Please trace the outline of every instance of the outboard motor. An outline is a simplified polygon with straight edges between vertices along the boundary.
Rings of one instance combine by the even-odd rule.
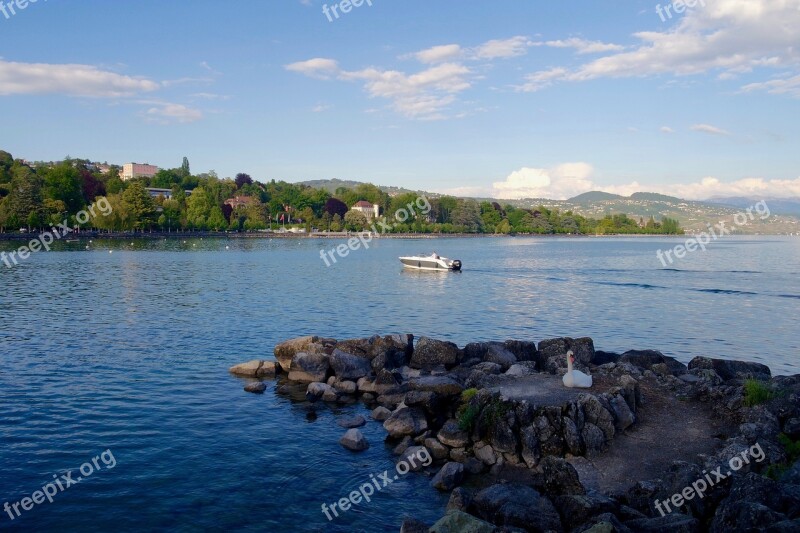
[[[455,271],[460,271],[462,266],[462,264],[460,260],[453,260],[452,263],[452,269]]]

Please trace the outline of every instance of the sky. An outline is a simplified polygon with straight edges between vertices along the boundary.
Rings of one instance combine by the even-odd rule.
[[[328,0],[259,0],[215,1],[0,0],[0,148],[27,160],[58,160],[68,156],[118,164],[137,161],[174,169],[188,156],[194,173],[214,171],[222,178],[245,172],[259,180],[297,181],[336,178],[467,196],[567,198],[593,189],[623,194],[650,190],[697,200],[723,196],[800,197],[800,0],[689,0],[694,6],[647,0],[503,0],[471,2],[460,0],[363,0],[359,6]]]

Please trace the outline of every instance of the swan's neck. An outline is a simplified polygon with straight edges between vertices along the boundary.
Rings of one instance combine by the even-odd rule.
[[[570,373],[570,375],[573,371],[573,365],[571,359],[568,358],[568,373]]]

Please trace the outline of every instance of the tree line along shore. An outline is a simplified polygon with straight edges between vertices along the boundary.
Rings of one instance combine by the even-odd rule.
[[[588,218],[576,213],[545,208],[525,209],[493,202],[442,196],[425,198],[425,211],[413,210],[408,218],[401,220],[393,215],[413,204],[419,205],[420,194],[414,193],[390,194],[371,184],[361,184],[352,189],[341,187],[333,193],[303,185],[273,180],[261,183],[243,172],[232,178],[219,178],[214,171],[193,175],[186,157],[180,168],[159,170],[154,176],[122,180],[119,166],[104,166],[103,170],[88,160],[67,158],[59,162],[33,164],[13,157],[9,152],[0,151],[0,234],[39,231],[67,221],[70,227],[112,234],[135,232],[142,236],[152,232],[169,235],[176,231],[225,233],[295,230],[309,234],[321,232],[356,232],[370,230],[375,220],[353,207],[361,201],[378,207],[379,217],[391,223],[381,227],[381,233],[388,235],[508,235],[523,234],[546,235],[675,235],[684,233],[676,219],[636,220],[624,214],[610,214],[600,219]],[[112,209],[111,213],[80,224],[74,216],[100,197],[106,197]]]

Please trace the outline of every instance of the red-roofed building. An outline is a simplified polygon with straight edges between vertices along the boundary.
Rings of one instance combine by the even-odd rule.
[[[242,207],[246,207],[259,203],[258,199],[253,197],[243,196],[236,196],[236,197],[229,199],[224,202],[225,204],[230,206],[234,209]]]

